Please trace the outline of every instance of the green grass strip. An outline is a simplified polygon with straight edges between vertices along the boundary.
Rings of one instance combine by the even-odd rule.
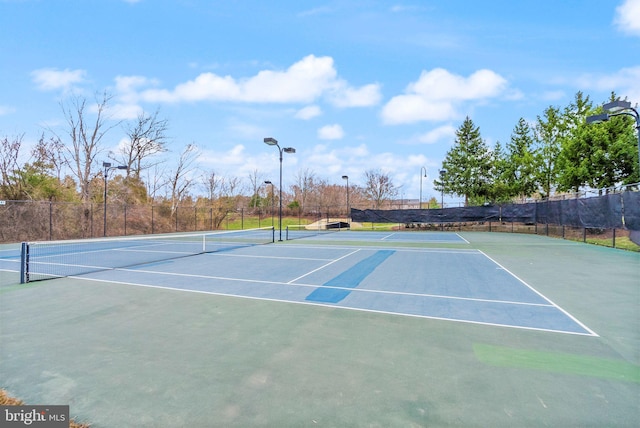
[[[555,352],[549,352],[530,350],[516,349],[485,344],[474,344],[473,349],[478,360],[486,364],[499,367],[511,367],[545,371],[550,372],[586,376],[629,382],[640,383],[640,366],[635,365],[624,361],[607,359],[595,357]]]

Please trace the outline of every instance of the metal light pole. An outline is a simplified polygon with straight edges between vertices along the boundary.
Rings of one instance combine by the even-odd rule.
[[[419,209],[422,209],[422,186],[423,178],[427,178],[427,172],[426,167],[423,166],[421,169],[420,176],[420,192],[419,205]],[[421,174],[424,172],[424,175]]]
[[[111,169],[128,170],[127,166],[121,165],[114,167],[109,162],[103,162],[102,167],[103,165],[104,171],[103,175],[104,179],[104,199],[103,222],[103,237],[107,237],[107,191],[108,171]]]
[[[603,109],[605,113],[589,116],[585,119],[587,124],[595,124],[604,122],[610,120],[611,117],[623,115],[631,116],[635,119],[638,142],[638,151],[639,173],[640,171],[640,114],[635,108],[631,107],[631,102],[619,100],[613,101],[603,105]]]
[[[272,224],[272,228],[274,225],[274,186],[272,182],[268,180],[264,181],[265,184],[271,185],[271,210]]]
[[[283,152],[292,154],[296,152],[295,148],[289,147],[280,148],[277,140],[271,137],[265,137],[263,141],[268,145],[277,147],[279,152],[280,172],[279,195],[280,196],[279,201],[279,241],[282,241],[282,170]]]
[[[346,187],[347,207],[347,222],[350,223],[349,221],[350,217],[350,211],[349,192],[349,179],[348,175],[344,175],[343,174],[342,179],[346,180]]]
[[[443,169],[439,171],[440,178],[441,184],[441,207],[443,210],[444,206],[443,198],[444,192],[444,187],[442,181],[443,183],[444,175],[445,175],[447,171]]]

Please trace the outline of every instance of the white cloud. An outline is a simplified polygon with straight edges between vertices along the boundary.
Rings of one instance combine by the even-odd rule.
[[[0,105],[0,116],[9,114],[15,112],[15,109],[11,107],[5,106]]]
[[[400,95],[392,98],[384,107],[382,111],[383,122],[387,124],[393,124],[412,123],[425,120],[436,121],[441,121],[450,119],[456,117],[456,112],[451,102],[435,102],[427,99],[419,95],[413,94],[411,95]]]
[[[640,36],[640,0],[624,0],[622,4],[617,7],[614,22],[619,31],[629,35]]]
[[[330,102],[341,107],[352,107],[372,105],[380,101],[379,85],[372,84],[357,88],[350,87],[344,80],[339,79],[331,57],[317,57],[311,54],[282,71],[264,70],[249,78],[239,79],[229,76],[221,76],[211,72],[203,73],[192,80],[176,85],[173,90],[163,89],[147,89],[140,94],[142,100],[153,102],[218,101],[228,101],[258,103],[310,103],[325,95]]]
[[[428,144],[432,144],[436,143],[445,139],[454,139],[456,130],[452,125],[446,125],[434,129],[426,133],[421,135],[418,139],[421,143]]]
[[[430,71],[423,71],[417,81],[409,84],[406,89],[404,94],[393,97],[383,108],[382,113],[383,122],[387,124],[413,123],[419,121],[439,121],[453,119],[458,116],[457,107],[461,102],[480,101],[504,95],[508,85],[506,79],[491,70],[479,70],[467,77],[453,74],[444,69],[437,68]]]
[[[143,76],[116,76],[115,80],[116,84],[116,89],[119,93],[124,94],[129,94],[134,93],[134,91],[141,87],[151,85],[156,85],[158,82],[154,80],[151,80]]]
[[[85,80],[86,70],[71,70],[67,69],[63,70],[59,70],[54,68],[44,68],[42,69],[35,70],[30,74],[40,90],[54,90],[61,89],[67,91],[73,88],[73,86],[84,82]]]
[[[371,84],[358,88],[351,88],[341,85],[329,96],[331,103],[338,107],[362,107],[371,106],[379,104],[381,97],[380,88],[380,84]]]
[[[575,82],[579,88],[588,88],[600,91],[615,91],[617,95],[623,98],[626,97],[633,102],[639,102],[640,98],[640,88],[637,83],[640,79],[640,65],[634,67],[624,68],[614,73],[603,75],[583,75],[578,77]]]
[[[319,139],[327,140],[331,140],[342,139],[344,136],[344,132],[342,128],[339,124],[335,124],[331,125],[327,125],[319,129],[317,133]]]
[[[109,112],[112,118],[117,120],[126,119],[134,119],[138,117],[143,111],[142,107],[135,104],[122,104],[118,103],[113,105],[109,107]]]
[[[297,111],[294,117],[298,119],[307,120],[321,115],[322,111],[319,106],[315,105],[310,105],[312,106],[307,106]]]

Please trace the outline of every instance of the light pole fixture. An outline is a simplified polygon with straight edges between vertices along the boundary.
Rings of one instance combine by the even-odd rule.
[[[280,173],[279,194],[279,241],[282,241],[282,170],[283,152],[287,153],[292,154],[296,152],[295,148],[289,147],[280,148],[277,140],[271,137],[265,137],[263,141],[268,145],[277,147],[279,152]]]
[[[445,175],[447,171],[443,169],[439,171],[439,173],[441,184],[441,208],[444,208],[443,197],[444,193],[444,189],[443,180]]]
[[[107,189],[108,171],[112,169],[126,170],[129,168],[125,165],[113,166],[108,162],[103,162],[102,167],[103,165],[104,171],[103,175],[104,179],[104,199],[103,222],[103,237],[107,237]]]
[[[586,119],[586,124],[596,124],[608,121],[612,117],[623,115],[632,116],[635,119],[638,142],[638,149],[639,173],[640,171],[640,112],[631,106],[631,102],[619,100],[615,100],[605,104],[602,106],[605,113],[589,116]]]
[[[274,185],[271,181],[267,180],[263,182],[265,183],[263,184],[271,185],[271,210],[272,224],[272,228],[274,225]]]
[[[427,172],[426,167],[423,166],[421,169],[420,176],[420,190],[419,205],[419,209],[422,209],[422,186],[423,178],[427,178]],[[424,176],[423,174],[424,172]]]
[[[349,223],[350,215],[350,211],[349,192],[349,179],[348,175],[343,175],[341,179],[346,180],[346,187],[347,207],[347,220]]]

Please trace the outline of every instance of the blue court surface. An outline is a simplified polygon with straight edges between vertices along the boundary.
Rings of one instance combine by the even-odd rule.
[[[54,249],[31,253],[35,278],[50,267],[65,277],[19,284],[20,245],[0,246],[0,387],[28,403],[70,404],[71,415],[96,427],[321,426],[450,427],[637,426],[639,386],[638,269],[640,254],[535,235],[473,232],[354,231],[328,233],[264,245],[229,245],[222,250],[183,256],[192,250],[161,238],[134,245],[111,245]]]
[[[186,258],[144,264],[128,268],[107,270],[85,275],[81,278],[148,287],[156,287],[194,292],[313,305],[318,305],[406,316],[419,317],[584,335],[596,335],[590,329],[479,250],[460,248],[448,249],[295,245],[276,244],[238,249],[233,251],[203,254]],[[396,239],[408,239],[409,235],[397,234]],[[452,240],[458,240],[457,235],[450,234]]]

